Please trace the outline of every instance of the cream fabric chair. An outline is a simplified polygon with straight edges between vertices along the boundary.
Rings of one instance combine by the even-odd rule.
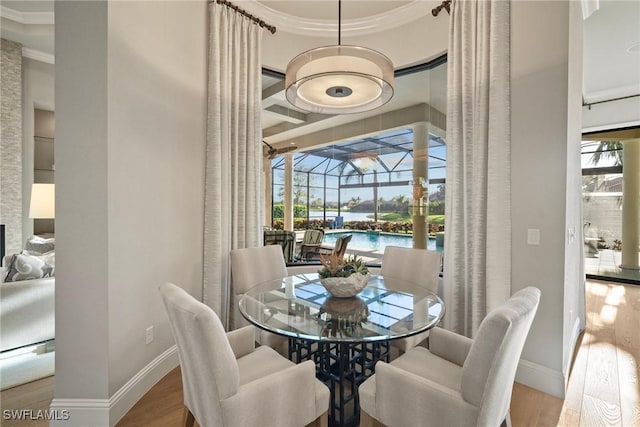
[[[268,281],[284,278],[288,275],[284,257],[280,246],[275,245],[238,249],[230,251],[233,297],[233,315],[231,321],[231,329],[236,329],[250,324],[240,313],[238,304],[241,296],[255,286]],[[256,339],[258,343],[275,348],[284,355],[286,349],[287,338],[256,328]]]
[[[379,424],[391,426],[466,426],[497,427],[504,421],[510,426],[509,409],[512,389],[517,367],[523,347],[539,303],[540,291],[536,288],[530,287],[517,292],[506,302],[488,314],[481,324],[474,340],[437,328],[433,329],[429,340],[430,349],[415,347],[389,364],[379,361],[375,367],[376,373],[359,387],[361,410],[361,427]]]
[[[441,255],[438,251],[400,247],[388,246],[385,248],[381,271],[381,275],[386,278],[394,278],[421,286],[437,295],[438,290],[439,276],[441,265]],[[429,336],[429,332],[428,331],[406,338],[391,341],[391,344],[402,352],[405,352],[422,342]]]
[[[299,427],[311,424],[326,425],[329,397],[329,389],[315,378],[315,366],[312,360],[297,365],[283,357],[269,347],[254,347],[254,330],[250,326],[226,333],[219,319],[212,309],[195,299],[182,289],[171,283],[160,285],[160,291],[169,316],[171,328],[177,345],[181,368],[184,394],[185,414],[185,425],[192,426],[195,419],[201,427],[258,426]]]

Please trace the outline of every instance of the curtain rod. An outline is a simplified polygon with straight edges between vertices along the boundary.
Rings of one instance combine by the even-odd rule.
[[[261,27],[265,28],[273,34],[276,32],[276,27],[268,24],[261,19],[254,16],[243,9],[226,0],[210,0],[209,3],[214,3],[221,4],[230,8],[244,16],[248,18]]]
[[[450,14],[451,0],[444,0],[441,4],[436,7],[432,9],[432,14],[434,17],[438,15],[443,8]]]
[[[613,98],[600,101],[590,102],[591,103],[584,102],[584,98],[583,101],[582,106],[587,106],[590,111],[592,105],[595,105],[608,102],[622,100],[631,98],[638,97],[640,96],[640,94],[634,94],[636,95],[631,95]]]

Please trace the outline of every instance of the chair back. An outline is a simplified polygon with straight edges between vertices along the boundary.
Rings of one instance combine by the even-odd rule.
[[[303,238],[302,245],[317,245],[321,243],[323,239],[324,235],[324,230],[305,230]]]
[[[341,236],[337,239],[335,244],[333,253],[338,255],[341,259],[343,257],[345,252],[346,252],[347,246],[351,239],[352,239],[352,235],[343,235],[345,236]]]
[[[240,381],[238,365],[222,324],[212,309],[194,298],[182,289],[171,283],[164,283],[159,289],[167,311],[172,332],[176,342],[180,361],[185,405],[200,423],[206,421],[208,425],[222,425],[223,421],[220,401],[236,394]]]
[[[238,304],[241,295],[245,293],[255,286],[261,283],[286,277],[288,274],[282,250],[279,245],[270,245],[268,246],[247,248],[232,250],[230,254],[231,265],[233,305],[231,324],[233,330],[250,323],[239,313]]]
[[[381,271],[381,275],[385,277],[394,278],[404,281],[417,284],[434,293],[438,292],[439,277],[441,262],[441,254],[436,251],[403,247],[387,246],[385,248]]]
[[[488,314],[480,325],[462,369],[461,382],[462,398],[480,409],[477,425],[500,425],[508,413],[512,389],[518,364],[525,341],[536,313],[540,298],[540,290],[534,287],[528,287],[517,292],[511,298]]]

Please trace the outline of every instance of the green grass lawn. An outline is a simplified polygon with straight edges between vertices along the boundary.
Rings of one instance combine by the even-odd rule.
[[[387,221],[396,222],[410,220],[412,216],[408,213],[383,213],[378,215],[378,221]],[[428,215],[428,223],[439,224],[444,224],[444,215]],[[373,215],[369,215],[370,218],[373,218]]]
[[[401,213],[394,212],[390,213],[383,213],[378,215],[378,220],[381,221],[404,221],[410,219],[410,215],[407,213]],[[373,218],[372,214],[369,217]]]
[[[444,215],[429,215],[428,217],[428,221],[429,223],[440,224],[444,224]]]

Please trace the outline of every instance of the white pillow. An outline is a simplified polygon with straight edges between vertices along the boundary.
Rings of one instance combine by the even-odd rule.
[[[52,259],[55,264],[55,253],[41,256],[35,256],[24,254],[14,254],[8,267],[5,282],[15,282],[25,280],[34,279],[53,276],[54,272],[54,267],[46,263],[44,259]]]
[[[29,251],[30,253],[35,252],[42,254],[56,250],[55,249],[55,238],[44,238],[40,236],[34,235],[28,238],[25,244],[25,250]]]

